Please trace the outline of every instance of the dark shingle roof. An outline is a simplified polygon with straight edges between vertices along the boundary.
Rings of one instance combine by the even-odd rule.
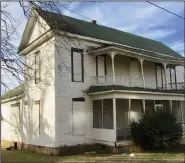
[[[169,93],[173,93],[184,94],[185,92],[185,90],[184,89],[180,90],[169,90],[153,89],[147,88],[131,87],[127,87],[116,85],[109,85],[105,86],[91,86],[87,91],[88,94],[93,93],[104,92],[114,90],[114,91],[118,90],[122,90],[137,91],[141,91],[156,92]]]
[[[21,94],[24,92],[24,84],[20,84],[20,85],[16,87],[11,90],[10,90],[6,93],[2,95],[1,96],[1,100],[5,100],[5,99],[20,95]]]
[[[61,16],[60,14],[36,9],[36,10],[41,17],[47,22],[52,29],[57,29],[66,31],[71,33],[80,35],[88,37],[94,38],[121,44],[124,45],[130,46],[142,49],[165,54],[171,56],[183,59],[181,55],[162,43],[158,41],[153,40],[122,31],[104,26],[85,21],[67,16],[63,15]],[[150,55],[152,54],[148,53],[146,54]]]

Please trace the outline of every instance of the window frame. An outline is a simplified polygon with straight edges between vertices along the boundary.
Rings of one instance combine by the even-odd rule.
[[[35,84],[39,83],[41,80],[41,62],[40,55],[40,51],[37,51],[35,54]],[[39,56],[39,60],[37,61],[37,56]],[[37,79],[37,72],[38,74],[39,77]],[[37,68],[37,64],[38,62],[38,71]]]
[[[71,78],[72,82],[84,82],[84,62],[83,49],[73,48],[72,46],[71,51]],[[81,71],[82,69],[81,73],[82,79],[79,81],[74,80],[74,66],[73,62],[74,64],[73,59],[73,54],[74,56],[73,52],[80,53],[81,57]]]

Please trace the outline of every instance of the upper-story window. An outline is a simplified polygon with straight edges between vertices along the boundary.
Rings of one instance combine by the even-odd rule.
[[[84,82],[84,66],[83,53],[83,49],[71,48],[71,69],[72,81],[75,82]]]
[[[35,84],[39,83],[41,79],[41,64],[40,55],[40,51],[39,51],[35,53]]]

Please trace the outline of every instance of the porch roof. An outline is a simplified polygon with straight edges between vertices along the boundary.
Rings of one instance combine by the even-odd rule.
[[[165,60],[179,61],[183,61],[184,57],[183,57],[180,55],[169,55],[156,52],[144,50],[138,48],[134,48],[126,46],[119,45],[113,44],[108,44],[110,45],[105,45],[98,47],[89,49],[88,53],[94,53],[103,51],[107,50],[111,51],[109,50],[114,50],[119,49],[125,51],[123,50],[128,51],[130,51],[130,53],[135,53],[139,54],[138,53],[144,56],[148,57],[152,57]]]
[[[128,87],[116,85],[107,85],[103,86],[91,86],[87,91],[88,94],[102,92],[110,91],[123,90],[136,91],[140,92],[138,91],[156,92],[167,93],[171,93],[184,94],[185,92],[185,90],[168,90],[154,89],[148,88],[132,87]]]
[[[24,93],[24,84],[25,83],[21,84],[14,88],[10,90],[6,93],[2,95],[1,96],[1,100],[5,100],[5,99],[20,95],[20,94]]]

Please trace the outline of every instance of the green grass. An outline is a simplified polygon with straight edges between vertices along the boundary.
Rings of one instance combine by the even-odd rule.
[[[152,163],[156,162],[160,163],[167,162],[168,159],[171,163],[174,162],[180,162],[184,163],[184,157],[185,157],[183,153],[176,154],[174,153],[139,153],[134,156],[136,157],[130,158],[129,155],[123,156],[121,154],[111,155],[90,155],[92,156],[85,155],[65,156],[49,156],[41,154],[28,152],[26,151],[10,151],[2,150],[2,162],[5,163],[45,163],[64,162],[112,162],[121,162],[128,163],[126,162],[139,163],[137,162]]]

